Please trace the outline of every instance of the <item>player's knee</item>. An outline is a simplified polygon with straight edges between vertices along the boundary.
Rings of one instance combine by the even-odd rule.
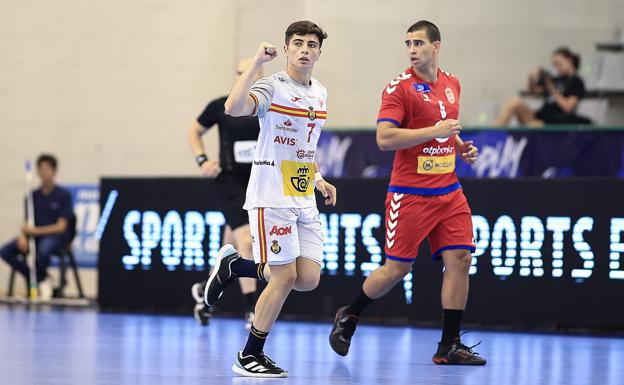
[[[400,262],[398,263],[394,263],[385,265],[389,268],[390,275],[393,281],[398,281],[400,280],[411,271],[412,267],[411,263]]]
[[[320,281],[320,274],[313,274],[301,275],[300,273],[297,277],[294,287],[295,290],[300,291],[310,291],[315,289],[318,285]]]
[[[462,253],[457,253],[452,264],[455,270],[460,273],[464,274],[468,274],[471,265],[472,259],[472,254],[467,249]]]
[[[295,269],[290,269],[286,271],[281,271],[277,274],[273,273],[270,282],[273,286],[277,285],[281,287],[288,288],[292,289],[297,281],[297,273]]]

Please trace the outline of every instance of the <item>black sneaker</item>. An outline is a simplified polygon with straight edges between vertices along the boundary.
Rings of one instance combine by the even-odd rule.
[[[351,340],[356,328],[358,320],[357,316],[344,313],[347,307],[347,305],[338,309],[334,321],[331,333],[329,337],[330,345],[335,352],[340,355],[346,356],[350,346]]]
[[[461,341],[458,336],[450,346],[439,343],[437,351],[432,358],[432,360],[435,364],[442,365],[486,365],[486,359],[480,357],[478,353],[474,352],[472,349],[480,344],[481,342],[469,347],[461,343]]]
[[[204,293],[204,301],[208,306],[213,306],[223,293],[223,290],[236,278],[231,269],[231,264],[240,258],[240,256],[231,244],[225,244],[220,250],[218,254],[217,259],[213,267],[212,272],[207,282]]]
[[[236,361],[232,367],[232,371],[240,376],[268,378],[287,377],[288,372],[283,369],[278,367],[274,361],[269,358],[263,353],[252,355],[242,356],[242,352],[239,351],[237,355]]]
[[[197,322],[201,325],[204,326],[208,325],[209,321],[212,316],[211,312],[212,314],[211,308],[202,302],[203,303],[197,303],[194,307],[194,317]]]

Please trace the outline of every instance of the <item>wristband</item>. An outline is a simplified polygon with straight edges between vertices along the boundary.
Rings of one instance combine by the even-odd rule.
[[[201,167],[203,163],[207,162],[209,160],[207,156],[205,154],[201,154],[197,156],[196,157],[195,159],[198,165],[199,166]]]
[[[323,179],[321,172],[316,172],[314,175],[314,181],[316,182],[320,180],[324,180]]]

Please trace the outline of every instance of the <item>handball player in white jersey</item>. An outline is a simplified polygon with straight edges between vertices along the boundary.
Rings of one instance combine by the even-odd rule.
[[[326,205],[336,205],[336,188],[322,179],[315,157],[316,147],[327,114],[325,86],[312,77],[313,68],[321,53],[321,46],[327,35],[320,27],[308,20],[292,23],[286,30],[283,52],[286,59],[286,69],[253,83],[254,76],[264,63],[274,59],[279,55],[276,46],[262,42],[251,63],[234,85],[225,104],[226,113],[235,116],[255,115],[259,119],[260,131],[254,156],[244,209],[248,210],[253,244],[254,261],[244,260],[230,244],[222,248],[205,290],[205,302],[210,306],[214,305],[227,285],[238,277],[250,277],[268,281],[268,285],[257,301],[255,316],[246,345],[238,354],[232,369],[238,375],[253,377],[285,377],[289,374],[264,354],[264,343],[291,290],[310,291],[318,286],[323,252],[323,240],[314,187],[324,196]]]

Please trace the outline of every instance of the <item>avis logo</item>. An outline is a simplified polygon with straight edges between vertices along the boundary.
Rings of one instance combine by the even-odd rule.
[[[310,179],[309,175],[310,171],[309,167],[305,166],[301,167],[297,170],[297,176],[291,177],[291,183],[296,190],[303,193],[307,191]]]
[[[270,231],[269,235],[273,236],[274,235],[280,236],[284,235],[291,234],[292,230],[291,226],[284,227],[274,226],[273,226]]]
[[[291,138],[279,136],[276,136],[274,139],[274,143],[282,144],[290,146],[295,146],[296,142],[295,138]]]

